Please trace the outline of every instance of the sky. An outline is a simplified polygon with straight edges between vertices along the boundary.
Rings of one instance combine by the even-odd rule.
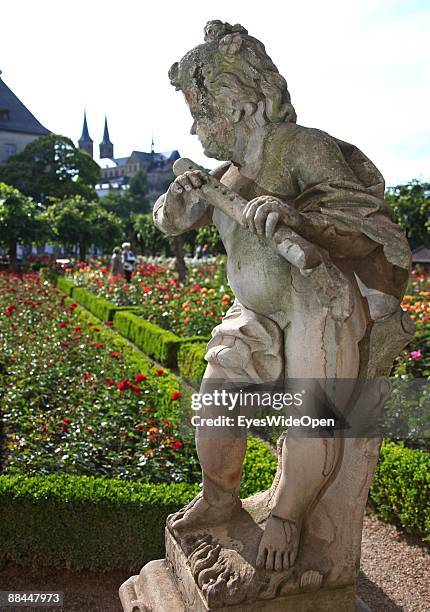
[[[89,130],[96,147],[101,140],[106,112],[116,157],[127,156],[134,150],[149,151],[153,135],[157,152],[176,149],[183,155],[212,168],[219,162],[205,158],[197,138],[189,134],[191,119],[183,98],[169,83],[167,73],[170,66],[194,46],[203,42],[203,27],[208,20],[215,19],[241,24],[254,36],[263,42],[269,55],[287,81],[299,124],[318,128],[359,147],[380,168],[388,186],[414,179],[430,180],[430,45],[427,38],[430,27],[430,0],[282,0],[251,3],[247,0],[187,1],[100,0],[14,0],[3,4],[1,9],[0,64],[3,79],[48,130],[68,136],[76,142],[81,134],[84,107],[87,112]]]

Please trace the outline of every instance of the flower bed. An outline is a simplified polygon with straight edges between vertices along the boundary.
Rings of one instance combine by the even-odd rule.
[[[45,474],[60,471],[72,474],[94,474],[127,478],[143,478],[150,481],[197,481],[200,477],[193,441],[181,440],[178,427],[180,390],[178,381],[165,371],[154,366],[142,356],[127,355],[95,320],[82,321],[82,314],[76,304],[65,305],[64,297],[34,274],[26,274],[23,278],[1,275],[0,280],[1,345],[2,408],[6,451],[5,468],[7,473]]]
[[[181,283],[168,265],[152,264],[140,264],[130,284],[122,277],[110,277],[107,268],[96,268],[88,266],[78,266],[77,270],[66,272],[66,279],[84,287],[99,297],[108,300],[116,306],[140,306],[140,316],[146,320],[183,337],[198,336],[204,339],[209,336],[214,326],[219,323],[232,302],[233,297],[225,276],[224,264],[197,264],[190,268],[186,283]]]
[[[407,348],[396,361],[395,368],[395,374],[409,378],[418,377],[422,377],[426,378],[430,377],[430,275],[420,270],[414,270],[411,276],[407,294],[404,297],[402,307],[409,312],[409,314],[416,326],[416,331],[414,339]]]

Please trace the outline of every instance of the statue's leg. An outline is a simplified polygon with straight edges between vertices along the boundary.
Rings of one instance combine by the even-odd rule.
[[[274,500],[274,504],[261,541],[257,558],[257,566],[272,570],[288,569],[294,564],[299,550],[300,538],[303,523],[337,472],[343,453],[343,439],[339,437],[307,437],[293,429],[284,441],[282,471]],[[306,323],[298,318],[289,326],[286,336],[286,357],[288,378],[330,380],[345,379],[335,387],[334,396],[330,397],[342,411],[347,405],[354,387],[354,380],[358,375],[360,363],[359,342],[366,331],[366,319],[358,301],[358,306],[348,321],[339,324],[324,318],[324,313],[307,318]]]
[[[201,423],[196,432],[196,446],[203,473],[203,492],[185,508],[168,519],[168,526],[173,529],[184,529],[226,522],[241,506],[239,491],[242,469],[246,448],[246,427],[238,426],[236,418],[240,409],[246,410],[246,406],[234,405],[234,410],[230,411],[228,405],[219,405],[215,403],[210,406],[202,406],[198,413],[201,418]],[[200,390],[200,396],[214,397],[214,391],[220,391],[238,393],[242,387],[273,377],[277,379],[282,375],[284,367],[282,333],[278,325],[272,321],[245,308],[236,301],[225,316],[222,323],[215,329],[206,354],[207,366]],[[230,417],[234,424],[218,425],[214,427],[205,425],[203,419],[215,417]]]
[[[243,462],[246,450],[246,429],[226,426],[209,426],[201,425],[196,428],[196,447],[203,474],[203,486],[202,491],[189,505],[179,512],[168,518],[168,525],[173,529],[182,529],[222,523],[228,520],[241,506],[239,495],[240,484]],[[208,364],[200,390],[201,394],[213,392],[215,388],[219,389],[220,381],[224,380],[222,369],[215,365]],[[201,419],[214,418],[219,414],[225,414],[224,410],[217,407],[215,411],[203,408],[198,412]]]

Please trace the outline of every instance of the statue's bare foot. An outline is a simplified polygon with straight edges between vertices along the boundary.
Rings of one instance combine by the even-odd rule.
[[[167,525],[170,530],[178,530],[194,528],[220,524],[231,519],[234,514],[241,508],[241,502],[239,498],[231,498],[231,501],[221,506],[213,506],[206,500],[202,492],[181,510],[167,517]]]
[[[256,563],[257,568],[278,571],[287,570],[294,565],[298,552],[300,536],[300,526],[296,522],[271,515],[268,519],[265,528],[259,547]]]

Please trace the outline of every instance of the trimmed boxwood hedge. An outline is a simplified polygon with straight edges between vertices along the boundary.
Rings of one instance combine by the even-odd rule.
[[[113,320],[115,328],[124,336],[133,342],[144,352],[165,366],[173,368],[177,367],[177,358],[178,352],[182,344],[201,341],[201,337],[197,337],[181,338],[172,332],[147,321],[137,314],[138,312],[123,311],[116,313]]]
[[[55,283],[57,287],[69,296],[71,296],[74,288],[76,288],[76,286],[73,282],[66,279],[63,276],[59,275],[55,277]]]
[[[72,293],[74,300],[89,310],[100,319],[106,322],[113,321],[115,314],[120,311],[133,311],[138,310],[138,307],[126,306],[117,306],[111,302],[102,298],[98,297],[89,291],[82,287],[74,287]]]
[[[163,557],[164,524],[167,516],[188,502],[197,493],[198,485],[178,484],[147,484],[84,476],[54,475],[33,477],[17,476],[0,476],[0,561],[11,560],[19,564],[37,567],[65,567],[77,570],[91,570],[106,571],[116,569],[138,570],[141,565],[152,559]]]
[[[382,444],[380,457],[370,492],[370,499],[371,505],[377,515],[387,521],[396,523],[407,530],[419,534],[425,541],[430,541],[430,453],[419,450],[406,448],[401,445],[386,441]]]
[[[179,349],[177,359],[179,372],[182,377],[194,385],[198,385],[203,377],[207,363],[204,358],[207,348],[206,350],[207,343],[196,342],[192,344],[183,344]]]
[[[167,516],[185,505],[199,490],[199,485],[183,484],[150,484],[97,477],[58,474],[46,476],[0,476],[0,562],[10,560],[22,565],[31,565],[35,567],[64,567],[80,570],[108,571],[114,569],[122,569],[137,572],[146,561],[164,557],[164,528]],[[257,440],[250,439],[245,461],[242,488],[242,498],[270,486],[276,469],[276,459],[266,445]]]

